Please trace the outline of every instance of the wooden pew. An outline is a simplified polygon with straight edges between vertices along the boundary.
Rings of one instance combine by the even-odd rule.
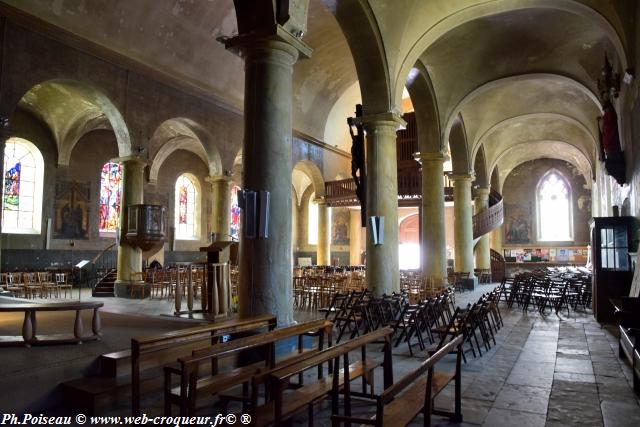
[[[245,392],[247,386],[251,382],[251,396],[244,394],[239,398],[226,397],[225,401],[231,399],[248,403],[257,401],[258,388],[266,379],[268,374],[275,369],[290,365],[310,357],[322,350],[326,338],[330,347],[332,343],[332,322],[321,319],[287,327],[215,345],[207,349],[194,351],[192,356],[178,359],[180,368],[165,367],[165,415],[171,415],[171,404],[179,404],[181,416],[194,415],[198,396],[212,395],[242,384]],[[241,352],[266,347],[267,351],[263,360],[222,373],[218,372],[218,360]],[[276,360],[276,342],[297,337],[298,349],[280,360]],[[303,339],[305,335],[318,336],[318,349],[303,349]],[[200,375],[202,365],[206,362],[211,363],[211,372],[204,376]],[[180,386],[173,387],[171,379],[174,374],[180,377]]]
[[[393,382],[393,374],[391,356],[391,336],[393,332],[392,328],[385,327],[329,348],[305,360],[281,369],[276,370],[269,375],[273,388],[274,400],[267,402],[263,405],[251,408],[252,422],[254,426],[282,425],[284,421],[305,408],[309,410],[310,424],[313,419],[313,404],[332,393],[333,414],[337,413],[337,394],[332,390],[345,389],[345,413],[350,416],[350,395],[373,396],[373,372],[376,367],[383,366],[384,388],[390,387]],[[290,395],[284,396],[284,390],[288,387],[291,377],[325,363],[331,363],[333,367],[333,375],[321,378],[316,382],[298,388]],[[384,356],[382,362],[367,357],[366,345],[380,342],[384,344],[383,350]],[[349,392],[350,382],[358,378],[363,378],[363,393],[353,393]],[[349,363],[349,353],[357,349],[361,349],[361,359],[353,363]],[[338,371],[340,358],[344,359],[342,370]],[[370,387],[370,393],[365,392],[367,383]]]
[[[245,332],[254,331],[264,328],[272,330],[277,326],[276,317],[272,315],[264,315],[245,319],[237,319],[170,332],[159,335],[131,339],[131,375],[132,415],[140,415],[140,398],[141,366],[144,362],[145,368],[162,366],[176,361],[178,357],[185,355],[185,349],[192,350],[189,346],[199,343],[203,343],[203,347],[208,347],[217,343],[222,336]]]
[[[633,387],[636,392],[640,392],[640,298],[634,297],[624,297],[616,301],[612,300],[615,310],[614,316],[618,319],[620,336],[619,341],[619,357],[627,357],[632,368],[633,382]]]
[[[389,387],[385,389],[381,395],[376,397],[376,414],[369,419],[358,417],[344,416],[333,414],[332,419],[333,425],[343,422],[348,423],[352,422],[379,427],[388,426],[407,426],[420,413],[425,414],[424,426],[431,426],[430,414],[435,414],[449,417],[454,422],[458,423],[462,422],[461,402],[461,361],[463,336],[459,335],[436,351],[417,368]],[[454,412],[439,411],[432,408],[433,399],[453,380],[455,384]],[[444,357],[451,352],[456,352],[456,368],[454,372],[438,372],[434,370],[436,364]]]
[[[86,341],[95,340],[99,339],[101,326],[99,312],[99,308],[103,306],[103,302],[70,302],[66,303],[24,304],[25,303],[5,305],[0,305],[0,312],[24,312],[24,319],[22,329],[22,337],[12,336],[0,336],[0,346],[8,346],[23,345],[28,347],[32,345],[62,344],[69,343],[80,343]],[[73,334],[37,335],[37,324],[36,313],[45,312],[74,311],[76,312],[73,328]],[[84,335],[84,328],[81,313],[84,310],[93,310],[92,327],[92,335]]]

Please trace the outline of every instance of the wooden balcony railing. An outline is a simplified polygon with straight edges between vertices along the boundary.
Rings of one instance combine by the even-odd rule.
[[[481,211],[477,214],[473,216],[473,236],[474,240],[490,232],[504,223],[504,209],[502,196],[496,190],[491,190],[489,197],[489,208]]]

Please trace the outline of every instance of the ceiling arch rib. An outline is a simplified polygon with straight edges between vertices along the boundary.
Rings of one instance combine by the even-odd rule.
[[[119,157],[131,154],[131,143],[128,129],[120,112],[110,100],[101,92],[93,86],[76,80],[56,79],[39,83],[26,92],[19,102],[17,107],[29,112],[46,124],[54,137],[58,150],[58,165],[69,165],[72,150],[81,137],[92,130],[101,129],[112,129],[117,139]]]
[[[174,152],[181,149],[190,151],[199,156],[209,169],[209,174],[213,176],[222,174],[222,167],[220,154],[210,133],[197,123],[192,120],[185,118],[174,118],[165,121],[157,128],[150,140],[149,145],[149,154],[152,159],[149,178],[150,182],[156,182],[161,167],[164,161]]]
[[[412,69],[407,80],[406,86],[413,104],[416,117],[419,145],[420,152],[439,152],[443,151],[442,140],[440,132],[440,124],[437,101],[432,83],[427,70],[422,62],[418,61]]]
[[[480,146],[484,148],[489,164],[495,164],[495,160],[513,145],[534,141],[561,141],[578,149],[587,160],[592,171],[595,163],[596,151],[596,141],[587,128],[573,118],[553,113],[535,113],[510,118],[494,125],[482,135],[474,146],[474,156]]]
[[[627,69],[627,56],[623,38],[624,32],[618,16],[609,12],[606,17],[598,10],[574,0],[499,0],[497,1],[486,1],[451,10],[442,9],[439,14],[441,19],[432,18],[426,21],[434,23],[421,34],[415,34],[409,37],[405,43],[408,47],[403,50],[404,54],[397,65],[393,89],[393,100],[400,100],[406,79],[418,58],[428,49],[446,34],[454,29],[476,20],[517,11],[528,11],[536,9],[548,9],[552,12],[562,12],[574,15],[583,20],[591,27],[596,28],[604,34],[610,42],[619,61],[621,69]],[[421,17],[418,11],[414,11],[415,21]],[[616,21],[617,26],[612,25],[610,19]],[[442,16],[448,12],[449,16]]]
[[[562,75],[546,73],[533,73],[506,77],[492,81],[474,89],[460,100],[447,119],[444,134],[447,134],[458,114],[463,113],[465,117],[465,123],[475,150],[479,137],[495,124],[511,117],[532,113],[557,113],[574,118],[588,128],[591,135],[595,137],[597,133],[596,117],[601,113],[601,105],[596,95],[588,88],[577,81]]]
[[[584,177],[587,188],[591,186],[593,174],[590,162],[579,149],[565,142],[559,141],[528,141],[511,146],[495,159],[491,165],[492,174],[497,171],[497,179],[501,188],[507,176],[518,166],[528,161],[546,158],[563,160],[573,165],[580,174]],[[492,183],[494,179],[492,176]]]

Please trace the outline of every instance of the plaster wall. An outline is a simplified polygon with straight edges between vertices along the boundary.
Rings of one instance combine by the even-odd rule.
[[[591,191],[585,188],[586,183],[582,174],[572,165],[564,161],[555,159],[539,159],[524,163],[513,170],[505,180],[502,193],[505,205],[505,225],[503,229],[503,242],[505,247],[516,247],[528,246],[543,247],[548,246],[553,247],[558,246],[585,245],[589,244],[589,221],[591,217]],[[556,169],[562,176],[568,180],[571,186],[572,215],[573,223],[573,241],[559,242],[539,241],[536,207],[536,188],[541,178],[551,169]],[[523,216],[530,222],[529,242],[510,242],[507,236],[510,219],[513,215]]]

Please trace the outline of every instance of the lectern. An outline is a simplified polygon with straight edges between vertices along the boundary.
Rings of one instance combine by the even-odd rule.
[[[201,297],[202,299],[202,308],[203,312],[210,313],[216,316],[227,316],[230,307],[231,291],[229,265],[230,257],[232,250],[235,250],[238,243],[229,241],[217,241],[208,246],[199,248],[201,252],[207,252],[207,270],[206,286]]]

